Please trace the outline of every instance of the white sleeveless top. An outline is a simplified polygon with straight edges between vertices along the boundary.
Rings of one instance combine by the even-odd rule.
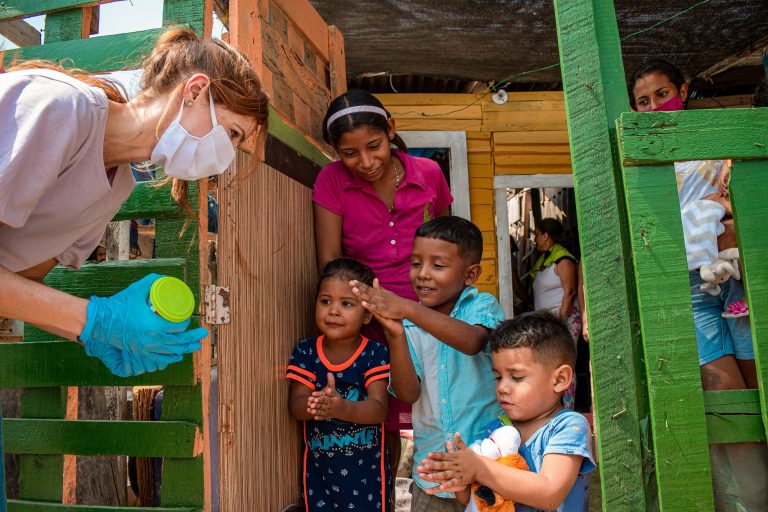
[[[533,290],[534,306],[536,310],[545,309],[550,311],[555,314],[559,313],[564,294],[564,290],[560,278],[555,272],[556,262],[543,270],[538,272],[533,282]]]

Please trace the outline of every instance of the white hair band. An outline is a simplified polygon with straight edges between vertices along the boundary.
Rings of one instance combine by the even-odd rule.
[[[326,127],[328,130],[334,121],[343,116],[355,113],[372,113],[379,114],[388,120],[387,112],[382,108],[365,105],[363,106],[354,106],[345,108],[331,115],[327,122]]]

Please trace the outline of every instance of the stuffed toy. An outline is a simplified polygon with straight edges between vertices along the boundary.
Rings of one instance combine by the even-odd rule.
[[[516,428],[510,425],[505,425],[494,430],[488,438],[472,443],[469,448],[478,454],[495,460],[507,466],[527,471],[530,470],[525,460],[518,452],[521,442],[521,437]],[[514,512],[515,506],[513,501],[503,497],[485,486],[474,483],[472,487],[472,495],[470,499],[474,499],[476,507],[479,512]]]
[[[725,282],[732,277],[737,280],[740,279],[739,264],[738,266],[739,254],[737,248],[731,248],[720,252],[717,259],[713,263],[701,266],[700,271],[701,278],[705,282],[700,285],[701,290],[715,296],[721,292],[720,284]]]

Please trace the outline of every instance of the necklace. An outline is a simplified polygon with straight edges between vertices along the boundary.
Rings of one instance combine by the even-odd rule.
[[[389,208],[390,214],[392,214],[394,210],[395,204],[395,198],[396,192],[399,187],[401,179],[400,174],[398,170],[397,164],[397,160],[394,156],[392,158],[393,169],[395,173],[395,182],[393,199],[391,208]]]

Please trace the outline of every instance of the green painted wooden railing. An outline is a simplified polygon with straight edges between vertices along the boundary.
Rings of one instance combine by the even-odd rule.
[[[9,500],[8,512],[136,511],[200,511],[204,505],[203,459],[199,452],[203,418],[202,387],[195,377],[191,356],[163,371],[125,379],[114,377],[98,360],[86,356],[79,345],[58,340],[46,333],[27,326],[24,343],[0,345],[0,387],[22,387],[21,418],[3,420],[5,452],[20,454],[20,500]],[[111,295],[150,272],[176,276],[187,282],[199,301],[199,264],[197,244],[192,242],[198,227],[193,221],[182,237],[178,236],[186,218],[171,199],[168,188],[156,188],[153,183],[140,183],[114,220],[156,218],[156,259],[137,261],[118,261],[86,265],[76,272],[56,267],[45,280],[47,284],[78,296]],[[84,4],[93,6],[94,0],[6,0],[0,4],[0,20],[11,20],[46,13],[44,45],[5,52],[6,65],[16,59],[44,58],[92,71],[107,71],[137,67],[142,57],[150,52],[161,29],[80,40]],[[63,454],[86,455],[127,455],[163,458],[161,508],[104,507],[62,504]],[[164,389],[162,419],[158,422],[64,420],[66,401],[65,386],[111,386],[162,385]],[[164,0],[163,26],[184,24],[202,32],[204,0]],[[191,205],[197,205],[196,187],[192,187]]]
[[[712,110],[622,114],[617,125],[638,297],[649,398],[656,476],[659,486],[659,501],[662,509],[680,505],[681,499],[693,510],[713,510],[709,443],[765,442],[768,423],[766,388],[768,380],[768,262],[760,258],[768,249],[768,241],[759,211],[764,207],[768,189],[768,109],[740,110]],[[734,158],[730,192],[743,269],[758,376],[758,390],[720,391],[702,391],[679,203],[673,162],[677,161]]]
[[[595,413],[604,510],[655,510],[712,511],[714,506],[709,444],[766,441],[768,422],[766,386],[768,382],[768,263],[759,256],[768,253],[768,239],[760,212],[768,195],[768,109],[630,113],[615,12],[612,0],[554,0],[579,220],[590,327],[590,348],[595,389]],[[734,159],[730,191],[743,267],[759,383],[758,390],[702,391],[692,312],[690,288],[674,168],[674,161]]]

